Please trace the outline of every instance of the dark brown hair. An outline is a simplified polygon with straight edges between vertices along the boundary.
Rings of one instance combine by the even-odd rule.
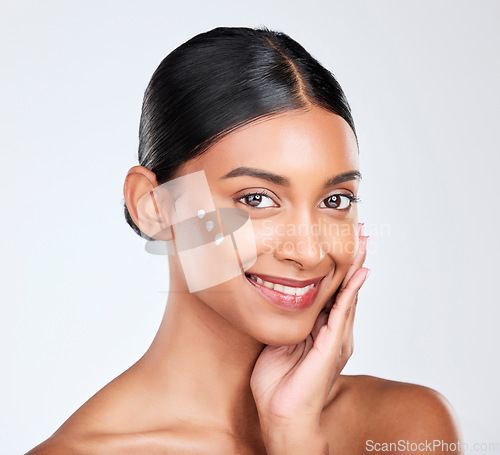
[[[160,64],[154,73],[145,92],[140,123],[138,160],[140,164],[155,173],[159,185],[173,178],[180,166],[207,150],[210,146],[230,132],[255,120],[294,109],[306,109],[311,105],[316,105],[339,115],[349,124],[356,135],[350,108],[342,89],[332,73],[326,69],[299,44],[284,33],[263,29],[220,27],[196,36],[172,51]],[[127,222],[142,237],[153,241],[135,225],[125,204],[124,211]]]

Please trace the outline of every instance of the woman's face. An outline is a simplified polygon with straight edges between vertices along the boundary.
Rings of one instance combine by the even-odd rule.
[[[216,208],[239,208],[248,211],[255,237],[257,254],[256,260],[246,273],[212,287],[193,293],[203,302],[228,321],[233,327],[248,334],[265,344],[276,345],[296,344],[307,337],[319,313],[340,285],[358,248],[358,225],[356,204],[354,200],[357,195],[359,179],[358,151],[354,133],[344,119],[317,106],[305,111],[292,111],[260,121],[234,131],[214,145],[205,153],[182,166],[176,177],[203,170]],[[170,266],[179,267],[179,261],[172,257]]]

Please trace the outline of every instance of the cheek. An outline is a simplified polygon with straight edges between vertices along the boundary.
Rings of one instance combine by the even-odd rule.
[[[348,233],[344,233],[344,235],[338,235],[331,239],[329,243],[330,251],[329,255],[335,265],[335,268],[331,284],[330,291],[331,295],[336,291],[344,279],[355,257],[359,247],[359,238],[356,232],[352,230]]]
[[[279,229],[277,223],[273,222],[269,219],[261,220],[251,219],[256,244],[257,254],[258,255],[265,253],[271,253],[276,245],[280,237]]]
[[[340,266],[350,265],[355,257],[359,247],[359,238],[357,234],[354,230],[354,226],[349,224],[342,233],[342,231],[333,236],[323,240],[322,249],[332,257],[337,265]]]

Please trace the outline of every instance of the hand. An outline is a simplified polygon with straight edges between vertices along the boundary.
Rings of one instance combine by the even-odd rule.
[[[324,310],[320,312],[311,332],[305,340],[294,346],[266,346],[258,358],[251,377],[251,387],[260,417],[264,440],[267,447],[277,441],[282,445],[285,438],[321,437],[321,432],[319,427],[320,417],[327,398],[336,380],[353,352],[353,325],[358,292],[365,280],[369,270],[362,267],[366,256],[366,250],[368,237],[360,236],[359,249],[339,289],[332,297]],[[304,453],[308,452],[305,444]]]

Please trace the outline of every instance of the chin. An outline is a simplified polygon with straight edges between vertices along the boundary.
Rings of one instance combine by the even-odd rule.
[[[276,324],[272,327],[266,327],[260,330],[259,333],[254,333],[253,336],[260,342],[267,345],[276,346],[284,346],[297,345],[306,339],[310,333],[312,329],[314,321],[310,324],[306,323],[308,321],[302,321],[294,323],[289,323],[282,326]]]
[[[307,334],[303,337],[291,338],[290,336],[286,337],[269,337],[263,340],[257,340],[264,344],[271,346],[294,346],[299,344],[307,338]]]
[[[286,301],[275,304],[272,299],[266,291],[261,292],[247,276],[242,274],[236,278],[220,284],[204,291],[197,292],[197,297],[215,312],[235,330],[246,334],[263,344],[274,346],[284,346],[297,345],[306,339],[310,333],[318,315],[326,302],[324,294],[320,296],[321,302],[316,299],[319,285],[314,287],[306,294],[304,301],[308,304],[303,308],[286,308]]]

